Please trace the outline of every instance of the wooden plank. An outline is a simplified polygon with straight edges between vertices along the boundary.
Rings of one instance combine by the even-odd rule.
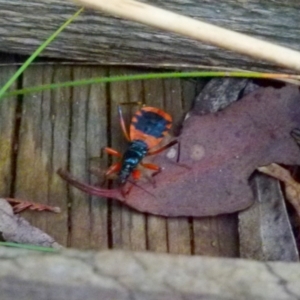
[[[58,90],[46,91],[42,93],[42,118],[44,118],[45,108],[48,109],[49,116],[46,115],[47,121],[47,125],[40,129],[42,136],[50,135],[49,140],[51,139],[51,145],[45,145],[51,149],[42,147],[41,151],[46,151],[50,156],[50,162],[51,168],[47,169],[49,178],[48,185],[48,193],[47,198],[50,205],[61,207],[62,212],[58,215],[48,214],[45,216],[47,221],[47,227],[46,231],[56,240],[63,245],[67,245],[69,219],[68,212],[68,187],[55,172],[60,168],[67,168],[68,164],[68,160],[70,115],[70,108],[71,90],[67,88]],[[43,79],[44,83],[60,82],[71,78],[71,67],[55,67],[45,67],[45,73]],[[35,213],[32,217],[40,219],[40,215]],[[37,85],[38,82],[30,81],[30,85]],[[25,77],[29,78],[31,74],[26,73]],[[26,103],[26,98],[24,98],[24,105],[31,105]],[[34,98],[32,105],[35,105]],[[40,202],[40,199],[35,200]]]
[[[70,170],[72,174],[83,181],[87,182],[89,178],[88,173],[88,167],[87,146],[86,142],[87,138],[87,130],[86,132],[88,110],[89,92],[89,86],[84,86],[82,87],[74,87],[73,92],[71,106],[70,137],[71,144],[70,151]],[[70,246],[76,248],[89,249],[90,220],[89,216],[90,210],[90,200],[88,195],[71,186],[69,193],[69,215],[70,234],[68,244]],[[81,68],[73,70],[73,78],[75,79],[84,78],[89,69]]]
[[[107,145],[107,110],[106,85],[99,85],[75,87],[73,91],[71,112],[72,112],[70,139],[71,140],[70,159],[70,169],[73,174],[84,181],[97,182],[97,178],[94,178],[88,173],[91,166],[91,158],[100,156],[101,148]],[[88,249],[93,248],[100,249],[104,249],[108,247],[107,225],[107,204],[105,199],[95,197],[91,197],[81,192],[74,188],[70,188],[71,205],[70,210],[70,235],[69,246]],[[73,68],[73,79],[76,80],[106,75],[106,70],[101,68],[79,67]],[[108,161],[104,159],[99,166],[105,168]]]
[[[107,135],[108,120],[107,91],[107,84],[95,84],[90,87],[88,107],[87,128],[87,155],[89,159],[95,156],[100,156],[100,152],[101,148],[107,145],[108,136]],[[107,224],[108,217],[107,200],[99,197],[92,196],[90,199],[90,249],[108,249],[108,222]],[[91,67],[88,75],[92,77],[102,76],[106,76],[108,72],[107,68]],[[104,168],[108,166],[108,161],[107,157],[103,157],[99,165],[100,168]],[[90,182],[95,184],[99,182],[98,178],[90,178]],[[89,160],[89,164],[91,167],[91,160]]]
[[[9,196],[13,190],[14,173],[12,169],[14,165],[14,157],[16,116],[17,101],[17,97],[9,97],[11,98],[2,99],[0,103],[0,135],[1,139],[0,146],[0,196]],[[16,70],[15,67],[2,67],[0,70],[0,86],[3,86],[13,74]],[[15,83],[12,87],[15,88]]]
[[[200,65],[235,67],[250,69],[269,70],[278,70],[274,66],[201,43],[195,41],[138,24],[88,10],[66,29],[52,45],[44,50],[41,55],[62,58],[95,61],[107,64],[116,64],[162,66],[190,66],[194,68]],[[223,0],[221,4],[217,0],[211,1],[183,0],[149,1],[151,4],[223,27],[241,32],[296,49],[300,51],[299,20],[298,12],[300,5],[298,1],[290,0],[284,2],[277,0],[267,2],[254,0],[243,1],[231,0]],[[36,45],[41,43],[55,30],[62,24],[63,20],[73,14],[77,8],[71,3],[62,3],[56,0],[32,0],[28,1],[16,0],[12,1],[0,0],[0,37],[2,48],[10,51],[25,54],[31,53],[36,49]]]
[[[240,256],[244,258],[266,261],[299,261],[299,256],[294,235],[289,218],[284,197],[278,180],[269,177],[260,173],[254,175],[250,183],[253,191],[255,200],[254,204],[245,210],[239,213],[239,225]]]
[[[99,156],[100,148],[106,145],[107,123],[106,112],[106,89],[104,85],[99,84],[86,87],[76,88],[72,91],[68,88],[24,96],[22,119],[20,132],[16,182],[16,196],[61,207],[63,213],[57,214],[25,212],[25,216],[30,222],[51,235],[61,244],[79,248],[89,248],[104,249],[108,247],[107,236],[107,207],[106,200],[88,196],[70,187],[55,174],[58,168],[70,168],[74,175],[95,182],[88,174],[90,158],[94,156]],[[24,76],[24,87],[67,80],[105,75],[105,68],[73,68],[60,66],[62,67],[37,67],[29,69]]]
[[[6,249],[0,248],[0,258],[1,262],[0,277],[1,300],[25,299],[38,300],[63,300],[67,299],[78,300],[87,299],[91,300],[106,299],[122,300],[129,299],[158,300],[197,300],[201,299],[218,300],[258,299],[265,300],[288,300],[300,298],[300,288],[299,284],[300,272],[300,267],[299,263],[268,262],[270,263],[238,259],[226,259],[202,257],[194,257],[160,254],[117,251],[104,251],[97,253],[91,251],[85,252],[70,250],[57,253],[28,252],[21,249]]]
[[[70,112],[69,106],[70,96],[70,89],[65,89],[53,92],[48,91],[26,95],[23,99],[21,124],[19,138],[19,145],[17,157],[16,174],[15,196],[37,202],[61,207],[62,213],[57,215],[44,212],[38,214],[31,212],[24,213],[24,216],[34,225],[50,234],[61,244],[66,245],[67,243],[68,230],[67,187],[55,173],[58,167],[67,167],[68,155],[69,120]],[[33,67],[28,70],[24,76],[23,85],[24,87],[60,81],[70,79],[70,68],[37,67]]]
[[[238,244],[237,221],[237,217],[235,213],[231,215],[227,215],[214,217],[203,218],[193,219],[193,230],[194,238],[193,242],[194,246],[194,254],[199,255],[213,256],[222,257],[238,257]]]

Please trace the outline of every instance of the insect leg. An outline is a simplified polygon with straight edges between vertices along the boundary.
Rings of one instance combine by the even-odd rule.
[[[128,133],[126,127],[122,112],[121,105],[118,105],[118,111],[120,123],[123,133],[125,137],[129,142],[130,140],[130,138]]]
[[[124,105],[138,105],[140,108],[145,105],[141,102],[123,102],[118,105],[118,111],[121,127],[124,135],[127,140],[130,141],[130,137],[126,128],[125,122],[124,120],[122,111],[121,106]]]
[[[132,189],[134,185],[137,185],[134,182],[139,180],[141,176],[141,172],[138,170],[136,169],[132,171],[131,175],[134,180],[134,181],[127,180],[132,184],[128,187],[127,191],[126,192],[123,188],[122,191],[123,196],[128,196]]]
[[[140,170],[136,169],[132,171],[132,176],[135,181],[138,181],[140,179],[141,175],[141,174]]]
[[[148,163],[140,163],[143,167],[151,170],[158,171],[160,172],[161,170],[162,169],[158,166],[154,164]]]
[[[116,162],[118,163],[115,163],[111,166],[109,168],[106,172],[105,175],[106,177],[110,175],[119,171],[121,167],[121,163],[120,162]]]
[[[156,186],[156,182],[154,176],[155,176],[161,172],[163,170],[160,167],[154,164],[146,163],[141,163],[141,167],[142,166],[145,168],[156,171],[150,175],[152,176],[150,177],[148,177],[150,182],[152,183],[155,188]]]
[[[153,151],[149,151],[147,154],[147,156],[154,155],[159,153],[171,147],[176,144],[178,144],[178,146],[177,157],[176,162],[179,162],[180,154],[180,142],[177,140],[173,140],[175,141],[172,141],[166,145],[158,149]]]
[[[109,154],[114,156],[121,157],[123,156],[117,151],[113,149],[108,147],[104,147],[103,150],[104,151]]]

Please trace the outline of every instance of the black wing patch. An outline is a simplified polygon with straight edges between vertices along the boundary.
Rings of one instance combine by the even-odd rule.
[[[137,120],[138,121],[133,123],[134,127],[145,134],[152,136],[156,138],[161,138],[165,135],[162,133],[168,129],[167,127],[170,123],[172,123],[165,119],[160,115],[150,111],[145,111],[141,110],[141,115],[136,115]]]

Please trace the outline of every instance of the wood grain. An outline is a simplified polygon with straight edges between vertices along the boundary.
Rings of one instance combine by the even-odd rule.
[[[66,246],[88,249],[92,248],[101,249],[108,247],[107,228],[107,207],[105,199],[90,197],[66,185],[56,173],[58,168],[69,168],[78,177],[88,181],[96,181],[89,175],[90,157],[99,156],[101,147],[106,145],[107,128],[106,109],[106,88],[102,84],[95,86],[86,86],[82,88],[69,88],[33,94],[24,97],[23,102],[19,137],[18,142],[19,146],[17,155],[15,196],[38,202],[61,207],[62,213],[58,214],[25,212],[24,215],[30,222],[51,235],[60,243]],[[31,68],[24,74],[23,87],[46,83],[50,83],[82,78],[88,78],[97,74],[104,75],[106,69],[76,67],[78,68],[48,66]]]
[[[2,197],[6,196],[10,196],[13,187],[14,175],[13,169],[14,165],[14,161],[15,143],[15,125],[17,102],[17,97],[11,97],[6,99],[2,99],[0,103],[0,135],[1,139],[0,146],[0,194]],[[13,74],[15,72],[15,68],[11,67],[6,67],[1,69],[0,74],[0,86],[4,85],[7,81]],[[12,88],[16,87],[15,83]]]
[[[38,214],[27,212],[23,214],[32,224],[52,235],[60,243],[66,245],[68,236],[68,198],[67,187],[65,183],[61,181],[55,173],[58,166],[68,167],[68,145],[70,118],[70,88],[53,92],[47,91],[37,94],[31,94],[23,97],[22,110],[20,129],[18,140],[19,145],[18,149],[16,169],[15,196],[37,202],[58,206],[62,209],[62,213],[55,215],[51,214],[51,216],[45,212]],[[28,70],[24,76],[23,81],[23,87],[58,81],[65,79],[70,79],[70,68],[53,68],[33,67]]]
[[[250,182],[254,195],[255,202],[252,206],[239,213],[239,225],[240,257],[250,259],[265,261],[299,261],[299,253],[296,245],[295,234],[292,229],[290,219],[287,212],[286,203],[281,188],[280,181],[257,172]]]
[[[199,255],[213,256],[220,257],[238,257],[239,253],[238,248],[237,215],[235,213],[230,215],[224,215],[215,217],[211,217],[194,219],[193,224],[194,242],[194,254]]]
[[[96,184],[98,178],[94,178],[88,173],[92,163],[91,158],[99,156],[101,148],[107,145],[107,115],[106,86],[102,84],[75,88],[72,90],[72,96],[70,142],[70,168],[71,172],[83,180],[92,182]],[[91,197],[75,189],[73,187],[70,191],[70,237],[69,246],[88,249],[93,248],[100,249],[104,249],[108,247],[107,227],[107,204],[105,199]],[[94,76],[105,76],[107,69],[92,68],[87,67],[83,68],[73,68],[73,79],[77,80]],[[105,169],[107,165],[104,159],[99,166]]]
[[[42,55],[67,59],[95,61],[105,64],[121,64],[157,66],[189,66],[195,68],[200,65],[234,67],[263,70],[278,70],[274,66],[257,61],[182,37],[146,27],[132,22],[110,17],[88,10],[67,28],[53,44],[44,51]],[[230,0],[216,1],[176,0],[169,0],[163,1],[153,0],[146,2],[223,27],[241,32],[289,47],[296,50],[300,50],[299,23],[298,13],[300,6],[299,2],[291,0],[285,1],[274,0],[266,2],[253,0],[245,1]],[[72,3],[55,0],[49,1],[45,0],[15,1],[0,0],[0,38],[2,50],[25,54],[30,53],[68,18],[77,9]]]

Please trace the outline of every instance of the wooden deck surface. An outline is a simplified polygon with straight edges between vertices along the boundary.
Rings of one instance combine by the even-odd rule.
[[[111,200],[89,196],[67,185],[56,173],[58,168],[67,168],[76,176],[86,181],[96,182],[87,170],[96,162],[90,158],[99,156],[101,147],[108,145],[120,150],[124,149],[126,142],[121,132],[117,115],[117,103],[141,101],[147,104],[162,108],[171,113],[175,121],[175,128],[190,106],[199,86],[196,81],[186,80],[150,80],[148,81],[122,82],[63,89],[30,94],[23,97],[5,98],[0,105],[0,190],[1,196],[13,196],[61,207],[63,213],[57,214],[42,212],[26,212],[22,215],[32,223],[51,235],[60,243],[66,246],[84,249],[104,249],[111,248],[187,254],[198,254],[214,256],[238,257],[238,232],[236,215],[197,219],[187,218],[165,218],[147,215],[136,212]],[[20,88],[43,84],[101,76],[138,72],[135,70],[109,67],[55,66],[31,66],[16,85]],[[0,72],[0,86],[9,78],[15,67],[1,67]],[[104,169],[109,165],[111,159],[105,156],[97,163]],[[125,106],[124,111],[128,122],[135,106]]]

